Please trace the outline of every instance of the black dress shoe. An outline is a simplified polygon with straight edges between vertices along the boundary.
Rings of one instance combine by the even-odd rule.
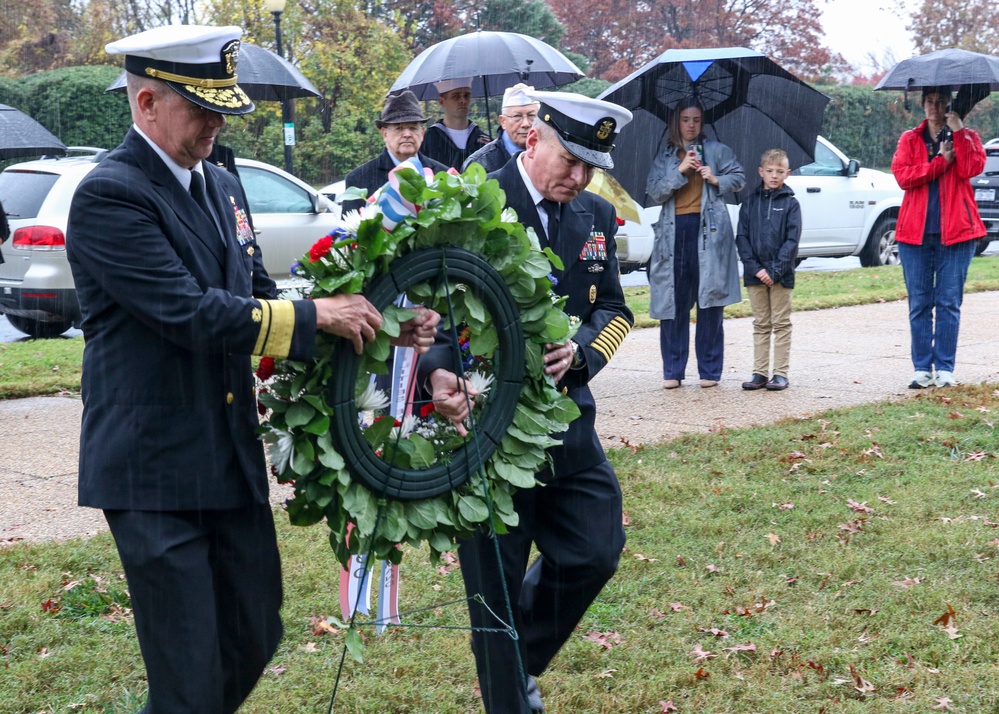
[[[765,386],[767,390],[776,391],[784,390],[789,386],[789,382],[786,377],[779,375],[774,375],[769,382],[767,382]]]
[[[750,380],[742,383],[742,388],[746,390],[758,390],[767,386],[767,376],[758,373],[754,373]]]
[[[535,677],[529,675],[527,678],[527,687],[528,703],[530,708],[531,714],[545,714],[545,709],[541,697],[540,691]]]

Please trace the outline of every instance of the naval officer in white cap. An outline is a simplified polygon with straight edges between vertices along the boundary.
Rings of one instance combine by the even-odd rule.
[[[501,632],[472,631],[472,641],[484,706],[490,714],[544,712],[537,679],[571,634],[588,607],[614,574],[625,542],[620,486],[595,433],[595,404],[588,383],[610,360],[634,323],[621,289],[615,248],[616,212],[606,200],[584,190],[597,168],[613,168],[611,153],[616,135],[631,119],[631,113],[617,105],[572,93],[532,92],[527,96],[539,102],[537,119],[527,135],[525,150],[493,174],[521,221],[560,257],[565,269],[555,271],[555,292],[568,298],[563,311],[581,321],[574,339],[566,343],[546,345],[545,369],[578,405],[581,414],[564,434],[554,435],[562,444],[548,449],[552,467],[536,474],[544,486],[519,491],[513,499],[521,524],[497,539],[503,565],[501,578],[492,535],[484,532],[460,546],[459,552],[473,628],[501,628],[494,614],[506,621],[505,579],[518,639]],[[467,416],[467,402],[454,374],[447,370],[447,347],[439,344],[420,363],[429,377],[438,411],[456,420]],[[540,558],[527,567],[532,544],[538,548]],[[485,606],[471,598],[481,595]]]
[[[277,300],[247,218],[247,201],[235,176],[205,161],[227,116],[252,112],[253,104],[236,82],[241,30],[237,27],[165,26],[108,44],[109,54],[124,54],[133,124],[125,138],[80,185],[70,207],[67,248],[84,319],[83,410],[79,471],[79,505],[104,509],[126,573],[149,689],[144,713],[220,714],[236,711],[252,689],[280,641],[281,573],[262,445],[255,434],[258,421],[250,354],[310,359],[317,328],[351,339],[358,353],[381,325],[381,316],[361,295],[292,302]],[[404,341],[424,352],[433,339],[435,315],[425,310]]]

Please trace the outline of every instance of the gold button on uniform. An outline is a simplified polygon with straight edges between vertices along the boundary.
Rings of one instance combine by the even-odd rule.
[[[234,400],[234,396],[232,392],[228,392],[226,396],[226,400],[227,404],[232,404]]]
[[[254,250],[253,246],[250,246],[247,250],[247,254],[252,257],[254,254]]]

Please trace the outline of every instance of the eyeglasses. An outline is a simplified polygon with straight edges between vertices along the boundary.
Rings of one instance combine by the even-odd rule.
[[[507,118],[516,123],[520,123],[526,120],[533,123],[536,119],[538,115],[536,111],[528,114],[504,114],[500,115]]]

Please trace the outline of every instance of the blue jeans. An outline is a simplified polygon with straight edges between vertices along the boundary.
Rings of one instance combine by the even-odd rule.
[[[954,371],[964,285],[976,244],[974,240],[966,241],[949,246],[943,246],[939,234],[926,234],[921,245],[897,244],[908,296],[912,360],[915,371]]]
[[[675,308],[673,320],[661,320],[660,342],[664,379],[684,380],[689,352],[690,311],[697,302],[699,287],[699,257],[697,243],[700,233],[700,214],[677,215],[673,263]],[[723,368],[724,334],[723,324],[724,307],[702,308],[698,305],[696,317],[695,348],[700,379],[720,380]]]

